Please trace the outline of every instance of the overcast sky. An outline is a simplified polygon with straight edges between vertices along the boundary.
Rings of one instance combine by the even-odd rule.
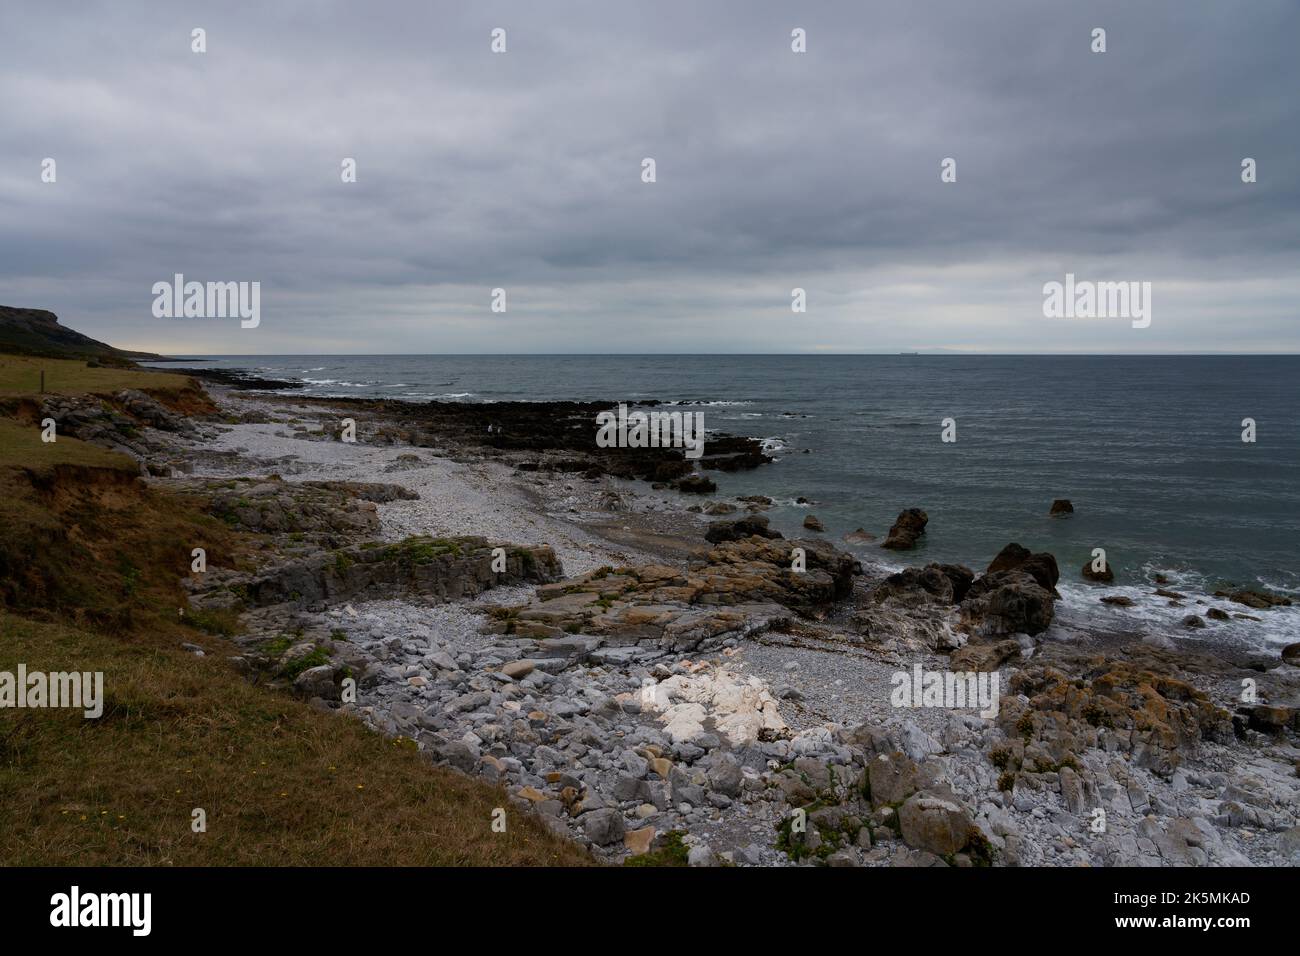
[[[0,9],[0,303],[53,309],[65,324],[116,345],[179,354],[505,352],[839,352],[938,348],[996,351],[1300,351],[1300,4],[1287,0],[1080,3],[1046,0],[573,2],[125,2],[74,5],[4,4]],[[261,282],[261,326],[243,330],[236,319],[155,319],[151,286],[178,273],[191,280]],[[1152,321],[1044,318],[1042,285],[1070,272],[1082,279],[1151,281]],[[791,288],[807,289],[807,314],[791,314]],[[1241,183],[1242,158],[1258,161],[1258,183]],[[1107,53],[1090,52],[1092,28],[1106,28]],[[491,288],[506,288],[508,311],[491,312]],[[357,159],[357,183],[340,181],[343,158]],[[491,30],[506,29],[507,53],[491,53]],[[641,182],[642,158],[656,159],[657,183]],[[957,182],[939,181],[943,158],[956,159]],[[807,53],[791,52],[792,29],[806,29]],[[193,28],[206,29],[207,53],[191,52]],[[56,159],[57,182],[41,182],[43,158]]]

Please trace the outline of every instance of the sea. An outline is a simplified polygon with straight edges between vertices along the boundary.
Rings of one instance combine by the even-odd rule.
[[[760,437],[777,460],[771,465],[736,474],[713,473],[721,497],[762,494],[775,500],[769,516],[776,528],[793,535],[809,512],[822,520],[828,538],[882,569],[934,561],[962,563],[981,571],[1008,541],[1055,554],[1062,569],[1062,605],[1122,632],[1149,630],[1193,642],[1222,640],[1273,648],[1300,640],[1300,356],[758,355],[338,355],[214,356],[168,364],[243,369],[265,377],[302,381],[301,395],[471,402],[573,400],[669,402],[704,414],[705,430]],[[860,528],[882,539],[900,509],[924,508],[930,520],[919,549],[901,555],[873,544],[846,546],[841,536]],[[1211,597],[1217,589],[1262,588],[1292,597],[1297,606],[1258,612]],[[1262,620],[1214,622],[1194,633],[1180,624],[1188,614],[1204,612],[1197,599]],[[1113,586],[1090,585],[1080,573],[1100,547],[1117,578]],[[1181,608],[1152,593],[1157,574],[1168,580],[1164,587],[1188,595]],[[1102,594],[1127,595],[1136,606],[1122,609],[1098,603]],[[1048,517],[1057,498],[1070,499],[1075,511],[1067,518]],[[1242,440],[1251,422],[1254,441]]]

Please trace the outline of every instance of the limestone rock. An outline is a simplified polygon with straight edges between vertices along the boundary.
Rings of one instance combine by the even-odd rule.
[[[927,792],[918,792],[907,799],[899,810],[899,823],[904,840],[913,848],[929,852],[941,857],[955,854],[964,849],[970,841],[973,821],[966,809],[957,801]]]

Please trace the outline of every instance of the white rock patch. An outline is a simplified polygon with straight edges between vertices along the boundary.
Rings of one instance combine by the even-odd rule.
[[[666,734],[675,742],[689,742],[705,732],[705,721],[711,718],[715,729],[733,746],[755,741],[762,730],[779,731],[786,729],[777,701],[770,692],[767,683],[758,677],[740,675],[725,665],[695,664],[696,673],[675,675],[642,690],[642,706],[644,710],[657,712]]]

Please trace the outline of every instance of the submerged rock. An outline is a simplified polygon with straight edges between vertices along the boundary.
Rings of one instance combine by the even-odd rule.
[[[1283,596],[1255,590],[1238,590],[1227,594],[1220,592],[1215,596],[1225,596],[1228,600],[1257,609],[1266,609],[1279,606],[1292,606],[1292,600]]]
[[[691,474],[678,480],[675,484],[676,489],[681,493],[704,494],[712,493],[717,490],[716,484],[707,477],[695,474]]]
[[[1093,564],[1090,560],[1082,566],[1081,572],[1081,576],[1086,580],[1098,583],[1113,583],[1115,576],[1109,562],[1106,563],[1102,570],[1094,570]]]

